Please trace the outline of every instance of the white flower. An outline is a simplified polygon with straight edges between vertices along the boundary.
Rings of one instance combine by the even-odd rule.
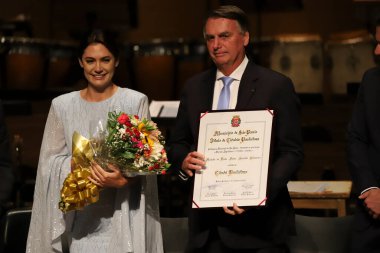
[[[134,161],[134,165],[136,168],[140,168],[144,166],[144,162],[145,160],[142,156],[138,159],[135,159]]]
[[[119,128],[118,131],[120,134],[125,134],[126,130],[125,128]]]
[[[130,117],[130,121],[133,126],[137,126],[139,124],[140,120],[139,120],[134,117]]]
[[[118,131],[119,134],[118,139],[122,139],[125,134],[126,130],[125,132],[125,128],[119,128]]]
[[[158,142],[155,142],[152,147],[151,154],[152,155],[150,155],[153,159],[158,160],[161,158],[161,152],[163,148],[163,145]]]

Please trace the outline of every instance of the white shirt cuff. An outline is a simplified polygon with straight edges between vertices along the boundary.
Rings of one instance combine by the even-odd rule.
[[[187,181],[189,178],[190,177],[186,174],[180,169],[178,174],[179,178],[183,180],[183,181]]]
[[[371,187],[367,188],[360,193],[362,194],[372,189],[379,189],[379,187]]]

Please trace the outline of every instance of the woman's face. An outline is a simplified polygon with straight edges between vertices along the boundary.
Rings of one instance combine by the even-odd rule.
[[[81,59],[79,59],[80,66],[84,69],[84,75],[88,82],[88,85],[93,87],[97,89],[103,89],[113,84],[112,79],[115,69],[119,63],[112,54],[103,44],[99,43],[91,44],[85,49]]]

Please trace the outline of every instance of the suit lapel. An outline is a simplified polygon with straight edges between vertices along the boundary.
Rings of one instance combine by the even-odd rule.
[[[240,84],[238,94],[237,104],[235,109],[238,110],[242,110],[247,107],[250,101],[254,96],[257,87],[257,81],[259,78],[257,66],[253,63],[249,62],[243,74]]]
[[[212,110],[213,95],[215,82],[216,74],[216,69],[214,68],[208,72],[202,81],[201,88],[202,86],[202,91],[201,93],[199,103],[200,101],[200,107],[203,113],[204,112]]]
[[[256,90],[257,82],[258,78],[259,80],[258,70],[257,66],[253,63],[249,62],[243,74],[240,84],[238,94],[237,104],[235,110],[242,110],[247,107],[250,101],[254,96]],[[203,91],[201,92],[199,101],[199,105],[202,112],[208,111],[212,110],[213,95],[216,75],[216,68],[212,68],[205,76],[202,81],[201,87]]]

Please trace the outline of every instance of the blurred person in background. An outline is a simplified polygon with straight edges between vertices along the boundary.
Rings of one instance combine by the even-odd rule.
[[[352,177],[354,186],[354,191],[358,195],[357,204],[352,234],[351,247],[352,253],[361,253],[380,252],[380,245],[379,241],[380,237],[380,67],[378,66],[365,72],[359,89],[351,120],[348,126],[348,162]],[[375,35],[376,45],[374,51],[376,57],[380,57],[380,18],[376,22]]]
[[[11,200],[10,199],[14,182],[14,174],[12,166],[12,162],[10,148],[10,144],[9,137],[6,125],[5,120],[4,112],[1,100],[0,101],[0,199],[1,215],[5,210],[7,201]]]

